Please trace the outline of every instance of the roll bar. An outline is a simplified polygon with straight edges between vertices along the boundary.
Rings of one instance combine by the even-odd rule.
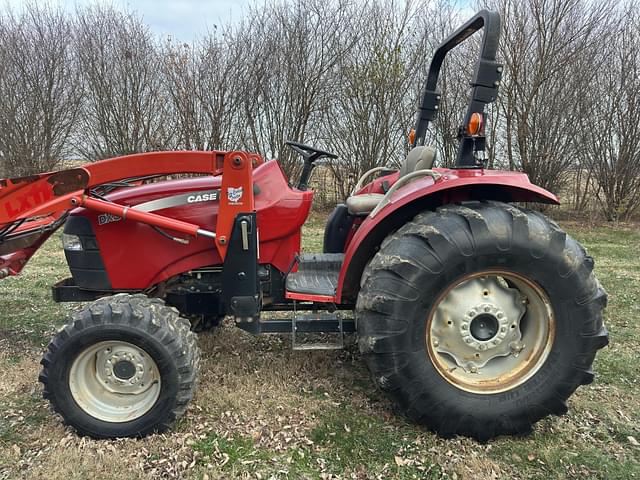
[[[496,55],[499,43],[500,29],[500,16],[496,11],[482,10],[451,34],[437,49],[431,62],[426,83],[423,92],[421,102],[418,109],[415,130],[416,134],[413,146],[424,145],[428,124],[435,119],[441,94],[437,89],[437,83],[443,61],[448,52],[460,44],[480,29],[484,28],[480,53],[471,82],[472,91],[464,122],[458,133],[459,145],[455,168],[475,168],[479,166],[473,152],[484,150],[485,144],[484,129],[478,135],[470,135],[466,128],[474,112],[484,115],[484,106],[496,100],[503,69],[502,65],[496,62]]]

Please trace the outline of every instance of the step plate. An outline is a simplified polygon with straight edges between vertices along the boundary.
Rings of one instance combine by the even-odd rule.
[[[287,292],[323,296],[334,296],[338,282],[339,274],[344,258],[344,254],[339,253],[337,254],[309,254],[301,256],[297,272],[291,273],[287,276],[286,286]]]
[[[292,321],[292,350],[336,350],[344,348],[344,325],[342,317],[339,313],[317,313],[313,314],[295,315]],[[329,322],[335,322],[337,329],[336,333],[330,334],[332,341],[323,342],[311,341],[308,342],[300,341],[300,333],[304,330],[300,327],[304,325],[310,325],[320,321]]]

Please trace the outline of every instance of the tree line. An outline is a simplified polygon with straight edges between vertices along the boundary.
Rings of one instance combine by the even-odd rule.
[[[575,211],[598,211],[606,220],[627,220],[640,212],[640,9],[633,2],[574,0],[488,0],[463,9],[454,0],[293,0],[250,7],[240,22],[217,26],[191,43],[155,36],[139,15],[98,4],[72,12],[32,3],[20,10],[0,12],[0,177],[24,175],[54,169],[70,158],[93,160],[143,151],[182,149],[246,149],[280,161],[288,175],[297,175],[300,159],[284,145],[286,140],[302,141],[335,152],[341,158],[326,165],[321,198],[331,203],[347,196],[363,172],[377,165],[399,165],[408,150],[407,133],[414,123],[415,111],[433,51],[452,30],[479,8],[491,8],[502,13],[502,34],[498,59],[506,65],[498,100],[488,111],[486,160],[490,167],[525,171],[534,182],[558,194]],[[462,120],[480,38],[478,34],[448,55],[440,80],[442,95],[438,119],[429,134],[429,142],[438,148],[438,165],[449,166],[455,158],[458,127]]]

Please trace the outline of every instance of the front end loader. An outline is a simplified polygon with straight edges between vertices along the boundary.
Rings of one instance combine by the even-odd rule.
[[[567,412],[567,400],[577,387],[593,380],[591,367],[596,351],[609,341],[603,322],[606,294],[593,274],[593,258],[554,222],[521,203],[558,204],[557,196],[530,183],[524,173],[486,169],[483,161],[485,106],[496,99],[503,71],[496,59],[501,20],[495,12],[481,11],[443,42],[432,60],[418,113],[410,151],[399,170],[380,167],[364,173],[349,199],[337,206],[326,222],[323,252],[301,252],[301,231],[314,199],[308,181],[317,162],[335,155],[301,143],[287,142],[303,159],[302,175],[296,185],[291,185],[277,161],[241,151],[184,151],[135,154],[91,163],[74,169],[0,181],[0,278],[18,275],[33,254],[61,226],[63,245],[71,276],[53,286],[54,301],[85,303],[54,336],[42,359],[44,395],[65,421],[79,432],[97,438],[140,436],[167,429],[186,409],[196,386],[200,356],[195,332],[212,329],[227,315],[250,334],[292,333],[294,349],[341,348],[344,333],[356,332],[359,348],[375,382],[407,417],[446,437],[459,434],[485,441],[497,435],[527,433],[541,417]],[[483,35],[454,168],[434,168],[435,149],[425,144],[428,124],[435,119],[440,98],[437,83],[442,62],[449,51],[480,29]],[[339,340],[325,344],[302,343],[299,338],[313,332],[330,333]],[[263,315],[268,311],[288,314]]]

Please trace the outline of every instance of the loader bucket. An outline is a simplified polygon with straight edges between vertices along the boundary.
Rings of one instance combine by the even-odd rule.
[[[68,212],[74,208],[70,201],[71,197],[86,188],[90,176],[84,168],[75,169],[10,179],[0,179],[0,279],[19,273],[32,255],[65,220]]]

